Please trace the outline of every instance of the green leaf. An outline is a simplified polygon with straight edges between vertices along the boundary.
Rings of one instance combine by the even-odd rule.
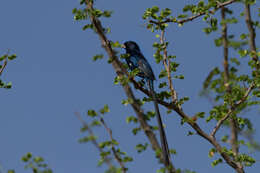
[[[99,112],[102,114],[104,114],[110,112],[108,105],[107,104],[103,106],[105,107],[101,109],[100,110]]]
[[[6,173],[15,173],[15,170],[8,170],[8,172]]]
[[[223,43],[223,41],[221,37],[219,38],[218,38],[214,40],[216,47],[220,47]]]
[[[259,97],[260,97],[260,91],[258,90],[254,90],[253,93],[254,96]]]
[[[75,14],[76,14],[78,10],[76,9],[78,8],[73,8],[72,13]]]
[[[126,156],[123,158],[123,162],[129,162],[133,161],[133,158],[128,156]]]
[[[41,157],[34,157],[33,161],[36,163],[39,163],[44,161],[45,160]]]
[[[4,87],[4,88],[9,89],[12,87],[12,82],[8,82]]]
[[[205,116],[205,112],[198,112],[198,114],[197,112],[195,116],[200,118],[204,118]]]
[[[136,68],[130,72],[129,75],[131,77],[135,77],[136,76],[141,72],[140,69]]]
[[[240,39],[243,40],[247,38],[248,34],[244,34],[244,33],[240,35]]]
[[[99,145],[100,148],[104,148],[108,146],[111,146],[112,142],[111,144],[111,141],[103,141],[105,142],[100,142]]]
[[[104,158],[110,155],[112,153],[109,151],[105,152],[101,152],[100,155],[103,159]]]
[[[165,8],[165,9],[161,11],[161,15],[163,19],[164,18],[170,15],[171,13],[171,9],[167,8]]]
[[[84,132],[88,130],[88,126],[86,125],[85,125],[79,130],[82,132]]]
[[[96,140],[97,138],[97,136],[91,135],[83,137],[78,140],[79,143],[86,143],[90,141]]]
[[[103,12],[99,9],[93,9],[91,12],[93,16],[97,17],[98,18],[102,16]]]
[[[82,30],[85,31],[87,29],[93,29],[93,24],[87,24],[83,26]]]
[[[153,6],[151,9],[152,13],[156,13],[159,12],[159,7],[157,6]]]
[[[174,62],[170,62],[170,69],[171,71],[176,72],[177,70],[178,65],[179,67],[179,63]]]
[[[84,0],[80,0],[80,5],[82,5],[86,3],[86,1]]]
[[[9,61],[10,60],[13,60],[17,57],[16,54],[15,54],[8,56]]]
[[[104,55],[102,54],[98,54],[94,56],[93,56],[92,60],[94,61],[102,59]]]
[[[136,149],[138,153],[140,153],[146,150],[148,146],[148,143],[143,144],[145,145],[141,144],[136,145],[135,149]]]
[[[128,98],[129,99],[124,100],[123,99],[121,103],[126,106],[129,104],[132,104],[134,101],[132,99]]]
[[[117,41],[115,42],[110,42],[112,47],[117,48],[121,48],[123,46]]]
[[[96,110],[91,109],[87,111],[89,112],[87,113],[90,117],[94,117],[98,115],[95,111]]]
[[[230,61],[236,64],[236,65],[240,65],[240,63],[237,58],[230,58]]]
[[[207,33],[205,34],[210,34],[212,32],[212,28],[208,27],[204,28],[203,27],[203,32]]]
[[[194,132],[188,131],[187,137],[188,136],[194,135]]]
[[[141,128],[134,128],[133,130],[132,128],[132,132],[135,136],[140,130],[141,132]]]
[[[167,86],[167,83],[165,82],[163,82],[159,84],[159,88],[163,88]]]
[[[218,165],[218,164],[223,162],[224,161],[220,158],[216,160],[215,160],[211,163],[212,167],[214,167]]]
[[[244,57],[248,55],[249,54],[248,50],[239,50],[238,52],[241,57]]]
[[[228,135],[226,135],[222,137],[221,140],[223,142],[228,142]]]
[[[167,71],[166,70],[162,70],[159,75],[159,78],[163,78],[167,76]]]
[[[251,166],[256,162],[254,158],[253,158],[248,155],[244,154],[239,154],[237,158],[236,157],[236,161],[241,162],[245,164],[245,166]]]
[[[189,15],[186,14],[182,14],[180,15],[176,18],[181,18],[179,19],[185,18]]]
[[[120,58],[123,59],[129,58],[130,56],[130,54],[120,54]]]
[[[2,61],[7,58],[7,55],[4,55],[0,57],[0,61]]]
[[[91,126],[100,126],[101,124],[101,122],[97,120],[93,120],[91,123]]]
[[[184,75],[175,75],[174,77],[177,79],[184,79]]]
[[[137,118],[133,116],[130,116],[126,118],[126,122],[127,124],[131,122],[137,123],[138,121],[138,119]]]
[[[111,17],[112,11],[109,11],[105,10],[102,15],[104,15],[102,16],[109,18],[107,17]]]
[[[29,151],[28,153],[21,158],[21,160],[24,162],[28,162],[32,157],[32,155]]]

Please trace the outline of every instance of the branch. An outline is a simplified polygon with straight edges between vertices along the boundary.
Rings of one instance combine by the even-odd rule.
[[[132,100],[134,102],[131,105],[137,116],[138,120],[140,123],[142,129],[144,130],[145,134],[148,138],[152,146],[152,149],[156,151],[157,150],[161,150],[160,146],[156,137],[153,131],[145,119],[145,115],[133,93],[133,92],[129,84],[122,85],[122,86],[128,98]],[[118,59],[115,54],[110,44],[110,42],[106,37],[103,31],[103,28],[101,23],[98,18],[94,17],[96,16],[91,15],[90,18],[91,22],[93,25],[97,33],[104,48],[108,55],[112,60],[112,62],[111,63],[115,71],[119,77],[124,77],[124,75],[126,71],[122,64]],[[93,1],[87,0],[85,0],[88,9],[93,10]],[[169,167],[170,168],[169,172],[172,173],[176,172],[172,163]],[[163,162],[163,159],[161,154],[160,157],[160,161]]]
[[[237,170],[241,170],[239,168],[239,165],[231,159],[229,155],[226,154],[223,150],[221,146],[212,135],[209,135],[203,131],[197,123],[193,121],[187,121],[188,124],[196,131],[198,135],[205,139],[213,145],[221,155],[227,163],[228,165]],[[176,106],[176,104],[166,102],[162,100],[158,99],[158,103],[162,105],[168,109],[173,110],[183,119],[190,120],[190,116],[189,116],[183,112],[182,108],[178,106]],[[136,89],[140,90],[141,91],[148,96],[150,96],[150,95],[149,91],[143,88],[142,87],[140,84],[133,80],[131,80],[133,83]],[[240,101],[236,104],[241,104],[242,101]],[[250,92],[253,88],[253,85],[251,90],[250,88]],[[242,173],[244,172],[239,172]]]
[[[254,82],[253,84],[251,84],[249,88],[247,90],[245,94],[237,103],[233,105],[233,107],[229,109],[228,113],[221,119],[219,120],[217,124],[213,130],[211,134],[211,136],[215,138],[215,135],[217,131],[223,123],[224,121],[228,119],[231,114],[234,113],[234,112],[238,107],[240,104],[244,103],[251,92],[254,88],[255,86]]]
[[[167,55],[167,48],[165,44],[165,40],[164,33],[165,35],[165,30],[162,30],[161,33],[160,40],[161,44],[165,45],[164,46],[163,51],[163,62],[165,69],[167,72],[167,76],[168,80],[169,88],[171,92],[172,100],[173,103],[177,103],[177,94],[173,87],[173,85],[171,77],[170,60]]]
[[[229,84],[229,70],[228,53],[228,47],[227,30],[227,23],[223,23],[222,26],[222,37],[223,41],[224,57],[224,64],[223,62],[224,70],[224,85],[228,94],[231,94],[231,90],[232,90],[231,86]],[[238,137],[237,127],[237,123],[235,119],[234,118],[230,118],[229,124],[231,129],[231,139],[230,141],[232,149],[235,155],[238,155],[239,149],[239,147],[237,143]],[[223,22],[225,19],[225,9],[223,6],[221,9],[221,16]],[[232,108],[232,102],[229,101]]]
[[[188,121],[187,123],[196,131],[198,135],[202,137],[212,144],[221,155],[227,163],[229,165],[235,169],[238,169],[238,167],[237,163],[233,161],[227,153],[223,152],[223,150],[221,146],[216,140],[216,139],[210,136],[202,130],[196,122],[192,121]],[[176,106],[173,106],[172,109],[180,116],[184,119],[190,120],[189,116],[184,113],[182,109]]]
[[[87,129],[88,133],[92,136],[95,136],[93,132],[87,123],[83,120],[78,112],[75,112],[75,115],[79,120],[82,124],[85,129]],[[97,148],[100,153],[103,153],[104,152],[102,148],[100,147],[99,146],[98,142],[94,139],[90,141],[92,142],[92,144]],[[114,168],[114,167],[110,160],[112,160],[106,156],[105,155],[105,160],[104,158],[105,163],[109,166],[110,169]]]
[[[176,20],[170,19],[169,18],[161,22],[159,22],[151,20],[148,22],[156,24],[158,24],[156,25],[161,24],[174,22],[173,23],[183,24],[187,22],[191,21],[197,18],[206,14],[206,12],[201,12],[193,16],[189,17],[185,19],[174,21]],[[219,3],[215,9],[214,10],[210,10],[209,13],[213,14],[218,10],[221,8],[226,6],[235,2],[237,0],[231,0],[227,1],[223,3]]]
[[[250,49],[253,54],[253,60],[257,63],[257,67],[258,69],[260,68],[259,65],[258,58],[256,50],[255,37],[256,37],[255,28],[253,26],[253,22],[251,16],[250,10],[250,6],[249,4],[245,4],[245,19],[249,33],[249,36],[250,40],[249,38]]]
[[[113,143],[114,140],[112,136],[112,131],[106,124],[103,118],[100,118],[100,120],[104,127],[107,131],[109,133],[110,139],[112,143],[112,149],[111,147],[115,160],[117,160],[117,161],[120,165],[123,172],[124,173],[126,173],[127,169],[124,165],[124,162],[123,164],[122,160],[119,155],[118,155]]]
[[[205,139],[213,145],[221,155],[228,164],[229,165],[233,168],[236,169],[240,168],[239,167],[223,150],[219,143],[217,142],[215,138],[211,136],[204,132],[196,122],[192,121],[187,121],[188,124],[196,131],[198,135]],[[190,119],[190,116],[189,116],[183,112],[182,108],[179,107],[172,103],[169,103],[162,100],[158,99],[158,103],[162,105],[168,109],[173,110],[182,118],[188,120]],[[148,96],[151,94],[138,83],[136,81],[132,80],[133,84],[134,84],[135,88],[141,91]],[[241,104],[242,101],[240,101],[236,104]],[[253,85],[251,90],[250,88],[250,92],[253,88]]]
[[[223,62],[224,70],[224,84],[226,88],[227,92],[229,92],[230,94],[231,89],[229,85],[229,71],[228,54],[228,47],[227,30],[227,23],[223,23],[222,26],[222,36],[223,44],[224,54],[223,52],[224,60],[224,64]],[[224,6],[221,10],[221,16],[223,22],[225,19],[225,9]]]
[[[7,64],[7,58],[5,58],[4,62],[0,70],[0,75],[1,77],[2,73],[4,70]]]

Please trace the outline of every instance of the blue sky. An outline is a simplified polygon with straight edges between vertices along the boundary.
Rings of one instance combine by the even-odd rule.
[[[13,81],[13,88],[9,90],[0,90],[0,98],[1,112],[0,121],[0,164],[4,170],[13,169],[20,173],[26,172],[20,159],[26,152],[31,152],[35,155],[43,156],[55,173],[65,173],[74,172],[81,173],[104,172],[105,167],[97,167],[98,152],[91,144],[79,144],[77,140],[81,137],[80,130],[81,124],[73,113],[77,111],[83,114],[88,109],[100,109],[104,104],[108,104],[111,111],[106,118],[108,125],[112,128],[114,137],[120,142],[120,148],[134,158],[134,162],[127,164],[131,172],[155,172],[159,166],[152,152],[145,152],[139,155],[133,147],[140,142],[148,141],[142,133],[134,137],[130,132],[134,125],[127,125],[125,121],[126,117],[133,114],[132,108],[120,105],[121,100],[126,98],[121,87],[113,85],[115,74],[111,66],[104,60],[97,62],[92,62],[92,58],[95,54],[104,53],[97,36],[91,31],[81,31],[82,23],[73,21],[72,9],[79,6],[79,0],[73,1],[49,0],[41,1],[29,0],[23,1],[15,0],[3,1],[0,4],[0,36],[1,40],[0,49],[0,54],[4,54],[9,47],[19,57],[14,61],[9,63],[7,69],[3,75],[4,81]],[[167,38],[170,42],[169,52],[177,56],[176,61],[181,64],[178,70],[178,74],[184,74],[185,80],[174,80],[175,88],[181,97],[190,96],[190,101],[184,105],[184,111],[191,115],[203,111],[209,111],[211,104],[204,98],[199,97],[203,82],[209,70],[216,66],[222,67],[222,50],[214,46],[213,40],[219,33],[207,36],[201,30],[207,25],[199,19],[180,28],[172,23],[167,31]],[[154,51],[151,44],[156,40],[155,34],[145,29],[144,22],[141,17],[145,9],[154,5],[171,8],[176,16],[185,4],[192,1],[180,1],[176,2],[168,1],[145,0],[141,1],[97,0],[97,7],[114,11],[112,18],[104,20],[104,24],[111,27],[112,32],[108,37],[112,40],[117,40],[122,43],[127,40],[133,40],[137,42],[152,66],[157,76],[163,65],[157,65],[152,57]],[[165,123],[170,147],[175,148],[178,153],[173,159],[173,163],[179,168],[187,168],[202,173],[216,173],[221,171],[229,172],[234,171],[228,166],[222,164],[213,169],[210,164],[213,159],[208,159],[208,150],[212,147],[208,142],[196,135],[188,137],[187,132],[192,129],[187,125],[181,126],[179,117],[175,113],[163,117]],[[260,139],[259,126],[259,112],[254,111],[248,115],[252,120],[256,129],[255,139]],[[259,163],[260,157],[259,152],[253,155],[258,161],[252,168],[246,168],[246,172],[255,172],[260,169]],[[205,124],[204,120],[200,120],[203,129],[208,132],[213,128],[214,123]],[[103,129],[95,129],[101,140],[109,137]],[[153,109],[152,104],[144,106],[144,110]],[[136,90],[138,97],[143,95]],[[241,66],[242,70],[246,71],[246,67]],[[241,31],[234,28],[235,33]],[[239,11],[241,6],[236,6]],[[244,30],[244,26],[238,28]],[[260,43],[258,37],[256,43]],[[165,109],[161,109],[164,114]],[[156,85],[160,84],[157,80]]]

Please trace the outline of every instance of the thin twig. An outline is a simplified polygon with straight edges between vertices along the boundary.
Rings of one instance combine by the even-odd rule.
[[[8,61],[7,58],[8,57],[6,57],[2,66],[0,70],[0,75],[1,77],[2,73],[4,70],[6,66]]]
[[[255,36],[256,38],[255,28],[253,27],[253,23],[250,10],[250,4],[245,3],[245,19],[249,33],[249,40],[250,50],[252,53],[252,58],[256,63],[256,68],[259,69],[260,67],[260,66],[256,50]]]
[[[161,22],[159,22],[151,20],[149,21],[150,23],[159,24],[169,23],[173,22],[174,23],[183,24],[187,22],[191,21],[197,18],[206,14],[206,12],[201,12],[193,16],[186,18],[187,19],[177,20],[178,21],[169,18]],[[233,3],[237,0],[230,0],[228,1],[227,1],[223,3],[219,3],[215,9],[214,10],[210,10],[209,13],[213,14],[218,10],[223,7]]]
[[[226,92],[231,95],[232,88],[231,87],[229,83],[229,70],[228,51],[228,44],[227,27],[227,23],[225,22],[222,25],[222,35],[224,54],[224,64],[223,62],[224,70],[224,85],[226,89]],[[238,155],[239,155],[238,135],[238,129],[236,119],[233,118],[233,117],[227,116],[230,117],[229,121],[229,125],[231,129],[231,135],[230,142],[232,150],[234,154],[234,158]],[[221,9],[221,17],[222,21],[225,21],[225,18],[226,9],[227,8],[223,7]],[[243,172],[243,166],[240,162],[236,162],[238,163],[238,167],[237,172]],[[232,104],[231,99],[230,97],[229,101],[231,108],[234,109],[233,105]]]
[[[231,89],[229,83],[229,70],[228,53],[228,47],[227,30],[227,23],[224,22],[223,21],[222,28],[222,34],[223,48],[223,52],[224,60],[223,64],[224,68],[224,84],[226,88],[227,92],[229,92],[230,94]],[[223,6],[221,10],[221,15],[222,21],[226,20],[225,19],[225,9]]]
[[[112,143],[112,148],[111,148],[115,159],[120,165],[121,166],[121,170],[125,173],[127,170],[126,166],[125,168],[123,161],[122,163],[122,160],[118,154],[114,146],[113,142],[114,140],[112,135],[112,131],[106,124],[103,118],[100,118],[100,120],[104,127],[108,133],[110,137],[110,139]]]
[[[255,86],[256,85],[252,83],[245,93],[243,97],[235,104],[234,104],[232,108],[230,108],[228,112],[223,118],[219,120],[217,124],[211,133],[211,136],[215,138],[215,135],[217,131],[221,126],[225,120],[227,120],[232,113],[234,113],[234,112],[239,105],[246,101],[246,100],[253,89],[254,89]]]
[[[228,48],[227,23],[224,22],[222,25],[222,35],[224,54],[224,64],[223,62],[224,69],[224,85],[228,94],[231,94],[231,91],[232,89],[229,83],[229,69],[228,52]],[[232,149],[233,152],[236,157],[239,153],[239,147],[237,143],[238,138],[237,123],[235,119],[231,117],[229,120],[229,124],[231,129],[231,137],[230,141]],[[221,10],[221,16],[223,22],[225,19],[225,14],[226,10],[225,7],[222,7]],[[231,107],[233,107],[232,103],[233,102],[229,101]],[[231,98],[230,99],[231,101]]]
[[[75,115],[79,120],[82,124],[85,129],[87,130],[90,135],[91,136],[95,136],[92,130],[86,122],[87,121],[84,121],[81,117],[81,115],[77,112],[74,113]],[[103,153],[104,152],[102,148],[101,148],[96,140],[97,139],[92,139],[91,141],[93,145],[97,148],[100,153]],[[114,166],[111,162],[111,158],[108,158],[106,155],[104,160],[105,162],[109,167],[110,169],[114,168]]]
[[[161,33],[160,39],[160,43],[164,45],[163,50],[163,62],[166,72],[167,70],[167,75],[169,86],[169,90],[170,88],[172,98],[172,102],[175,103],[177,102],[177,94],[175,90],[174,89],[171,76],[170,62],[171,64],[169,57],[167,55],[167,48],[165,44],[165,30],[162,30]]]

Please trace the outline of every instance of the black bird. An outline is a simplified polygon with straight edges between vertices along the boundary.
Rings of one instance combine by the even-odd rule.
[[[121,46],[126,49],[126,53],[130,55],[130,56],[126,58],[126,62],[131,71],[137,68],[140,72],[136,75],[147,81],[149,89],[152,95],[153,100],[158,124],[160,134],[160,138],[162,150],[164,165],[169,166],[170,161],[170,157],[168,145],[165,132],[163,126],[160,114],[156,96],[154,89],[153,81],[155,80],[155,77],[152,69],[150,65],[146,59],[143,55],[138,45],[133,41],[127,41]]]

